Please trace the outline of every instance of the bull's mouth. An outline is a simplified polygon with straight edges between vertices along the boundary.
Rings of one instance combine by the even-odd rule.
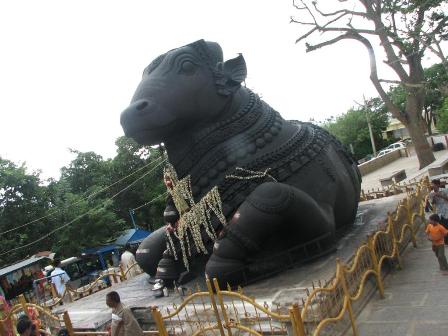
[[[142,128],[132,127],[130,128],[123,125],[123,129],[126,136],[132,138],[138,143],[144,145],[153,145],[165,141],[173,134],[174,124],[175,123],[171,123],[163,126],[151,127],[146,127]]]

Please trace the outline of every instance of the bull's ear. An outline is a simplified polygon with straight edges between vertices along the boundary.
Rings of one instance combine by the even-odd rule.
[[[247,74],[247,70],[246,63],[241,53],[235,58],[228,60],[222,64],[222,70],[225,77],[229,80],[235,82],[232,84],[241,84],[246,78]]]

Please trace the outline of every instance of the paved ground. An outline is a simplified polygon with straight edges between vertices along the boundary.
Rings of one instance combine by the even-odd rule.
[[[364,176],[363,175],[362,188],[366,193],[369,190],[374,189],[381,188],[380,179],[388,175],[397,170],[405,169],[406,174],[409,179],[423,175],[428,170],[424,169],[419,171],[418,159],[414,151],[411,149],[409,157],[404,157],[400,158],[381,168]],[[434,152],[437,161],[446,159],[448,156],[448,150],[444,150],[442,151]]]
[[[418,241],[418,248],[408,247],[403,257],[404,267],[401,271],[394,271],[385,279],[385,299],[380,299],[377,292],[357,319],[359,335],[366,336],[388,335],[393,336],[415,336],[419,335],[444,336],[448,335],[448,321],[447,317],[448,307],[448,276],[439,271],[437,261],[431,249],[431,244],[421,232]]]

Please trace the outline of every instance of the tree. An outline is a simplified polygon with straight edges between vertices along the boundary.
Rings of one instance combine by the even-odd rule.
[[[116,140],[117,150],[117,154],[111,162],[109,172],[111,181],[116,181],[136,171],[140,171],[134,177],[119,184],[110,189],[109,195],[113,195],[126,185],[137,178],[143,177],[125,193],[117,196],[114,201],[116,212],[119,217],[125,219],[128,224],[131,225],[129,214],[129,210],[139,207],[134,214],[137,224],[151,230],[154,230],[163,225],[162,216],[165,204],[165,198],[160,196],[167,190],[163,183],[162,174],[164,165],[160,163],[162,160],[159,149],[139,145],[133,139],[122,136]],[[154,201],[145,206],[141,206],[150,201]]]
[[[105,186],[109,183],[108,176],[108,162],[103,160],[101,156],[93,152],[81,152],[76,150],[70,149],[71,153],[76,155],[75,159],[71,161],[68,167],[61,167],[61,176],[60,180],[67,182],[72,193],[89,193],[89,189],[98,185]]]
[[[438,120],[437,127],[440,131],[445,133],[448,132],[448,97],[446,98],[445,98],[443,103],[442,105],[438,111]]]
[[[381,148],[385,143],[382,137],[382,132],[387,128],[388,122],[388,114],[384,106],[379,98],[375,98],[357,108],[353,108],[335,119],[328,120],[321,125],[340,140],[344,145],[348,147],[352,144],[354,152],[354,157],[358,160],[367,155],[372,153],[372,149],[367,120],[367,113],[369,115],[375,142],[378,148]]]
[[[52,237],[54,242],[51,250],[61,256],[70,256],[79,255],[84,248],[97,246],[101,244],[109,242],[115,238],[118,232],[122,231],[125,226],[124,220],[117,217],[113,209],[113,201],[104,197],[87,198],[80,194],[74,194],[66,191],[62,181],[57,187],[55,208],[63,211],[56,211],[52,217],[60,230],[56,231]]]
[[[165,191],[162,180],[162,165],[159,151],[148,146],[141,146],[129,138],[121,137],[116,140],[117,154],[112,160],[105,160],[94,152],[82,152],[71,150],[76,156],[68,166],[61,169],[61,177],[58,188],[62,188],[60,205],[64,204],[65,198],[69,197],[73,199],[77,197],[84,198],[88,196],[91,207],[95,207],[98,203],[109,198],[114,198],[108,208],[121,223],[121,227],[116,227],[116,233],[133,226],[129,211],[157,197]],[[164,198],[160,197],[153,203],[140,209],[135,214],[135,219],[137,224],[147,229],[156,228],[163,224],[162,218]],[[97,242],[103,241],[102,235],[97,235]],[[78,214],[74,213],[68,220]],[[105,211],[104,216],[110,216]],[[86,220],[81,218],[80,223]],[[88,209],[87,204],[83,207]]]
[[[424,70],[425,84],[425,97],[423,109],[423,118],[427,132],[431,135],[432,133],[432,125],[437,123],[437,111],[441,106],[443,101],[444,89],[448,82],[448,74],[442,63],[438,63]],[[403,109],[405,108],[406,100],[406,92],[402,84],[390,88],[388,94],[393,103]]]
[[[93,152],[70,151],[76,156],[67,166],[61,168],[61,178],[57,180],[41,181],[38,172],[27,174],[25,165],[19,166],[10,161],[0,158],[0,229],[2,241],[0,252],[0,264],[10,263],[43,250],[51,250],[58,253],[60,257],[67,257],[79,254],[83,248],[95,246],[112,241],[123,230],[132,227],[129,210],[137,208],[135,215],[137,223],[145,228],[156,229],[164,224],[162,217],[165,204],[164,194],[166,190],[162,178],[164,162],[161,152],[155,148],[140,146],[131,139],[123,137],[116,140],[117,154],[113,159],[104,160],[100,155]]]
[[[425,69],[426,89],[426,94],[424,106],[425,116],[429,116],[427,121],[431,122],[433,118],[436,127],[438,128],[437,121],[437,117],[438,111],[442,108],[444,97],[448,96],[448,68],[443,65],[443,63],[439,63],[434,65],[427,69]]]
[[[441,107],[443,100],[443,96],[448,94],[445,92],[448,84],[448,74],[442,63],[438,63],[424,70],[425,80],[425,91],[426,89],[425,100],[423,106],[423,118],[426,128],[426,132],[431,135],[432,133],[432,124],[437,125],[437,110]],[[391,87],[387,94],[395,105],[399,106],[403,110],[406,104],[406,91],[402,84],[397,86]]]
[[[44,218],[46,215],[51,203],[51,198],[47,188],[42,185],[38,172],[27,174],[25,164],[18,166],[11,161],[0,158],[0,228],[2,245],[0,249],[1,253],[10,252],[0,256],[0,264],[8,264],[21,259],[40,250],[50,249],[53,241],[49,239],[36,246],[30,246],[29,248],[15,251],[10,251],[14,248],[28,243],[34,241],[53,228],[53,223],[48,218]],[[15,228],[26,223],[31,223],[19,230],[9,231]]]
[[[292,18],[292,22],[311,27],[307,32],[299,37],[296,42],[306,40],[306,51],[309,52],[348,39],[356,40],[364,45],[368,51],[370,62],[370,79],[389,111],[406,126],[415,145],[417,155],[421,169],[435,160],[434,155],[426,139],[424,132],[425,128],[422,115],[425,97],[424,73],[422,63],[422,59],[429,48],[438,43],[446,36],[448,18],[444,11],[447,0],[340,0],[336,2],[337,10],[333,11],[323,11],[317,1],[300,0],[300,6],[294,1],[294,7],[308,18],[304,21]],[[398,80],[381,79],[378,75],[376,53],[370,38],[378,38],[386,56],[385,62],[396,74]],[[387,94],[385,83],[399,84],[403,86],[406,96],[404,107],[397,106]],[[311,44],[308,42],[317,32],[329,37],[325,41]]]

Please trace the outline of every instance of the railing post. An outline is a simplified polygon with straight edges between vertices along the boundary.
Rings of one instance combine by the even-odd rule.
[[[0,320],[0,336],[9,336],[6,333],[6,324],[8,323],[8,315],[6,315],[6,319],[7,318],[4,322]],[[9,319],[11,322],[11,318],[9,318]]]
[[[118,283],[116,274],[115,273],[114,271],[111,275],[112,275],[113,282],[116,284]]]
[[[69,296],[68,297],[69,302],[73,302],[73,298],[69,287],[67,286],[66,285],[65,291],[65,295]]]
[[[402,269],[402,263],[398,245],[398,243],[395,230],[395,223],[390,213],[388,213],[388,225],[390,230],[392,243],[393,247],[393,254],[395,251],[395,257],[396,257],[399,269]]]
[[[151,307],[151,311],[153,318],[158,330],[160,336],[168,336],[168,333],[163,322],[163,320],[160,312],[156,306],[152,306],[154,307]]]
[[[381,276],[381,266],[379,263],[374,244],[374,236],[370,235],[367,240],[368,246],[370,253],[373,265],[377,280],[377,285],[379,292],[381,298],[384,298],[384,287]]]
[[[412,217],[412,210],[410,204],[411,203],[409,198],[410,197],[406,198],[406,202],[405,204],[407,211],[407,220],[410,226],[411,223]],[[414,196],[409,196],[412,197]]]
[[[431,182],[430,181],[429,176],[425,176],[423,183],[423,184],[427,189],[428,190],[429,190],[431,186]]]
[[[123,269],[122,265],[119,265],[120,272],[121,278],[122,280],[120,281],[125,281],[126,279],[126,275]]]
[[[218,309],[216,303],[213,291],[210,280],[207,275],[206,282],[206,283],[208,291],[210,298],[211,303],[213,308],[220,333],[221,336],[225,336],[225,335],[222,323]]]
[[[19,302],[22,307],[22,308],[27,316],[30,318],[30,317],[27,307],[27,302],[23,294],[20,294],[19,297]]]
[[[411,234],[411,240],[414,248],[417,248],[416,231],[412,222],[412,218],[411,221],[409,225],[410,226]]]
[[[54,283],[51,283],[51,287],[50,285],[52,299],[56,300],[58,297],[59,299],[59,297],[56,291]]]
[[[289,310],[290,319],[293,327],[294,332],[296,336],[306,336],[303,321],[301,315],[300,309],[297,303],[295,303]]]
[[[343,289],[344,294],[347,304],[347,308],[349,316],[351,323],[353,334],[355,336],[359,336],[358,332],[356,327],[354,314],[352,308],[351,301],[351,297],[347,284],[344,273],[344,268],[339,258],[336,259],[337,265],[337,273],[339,277],[339,280]]]
[[[4,321],[6,322],[4,322],[0,320],[0,336],[7,336],[5,328],[5,323],[7,323],[7,320]]]
[[[74,329],[71,320],[67,311],[66,310],[63,314],[63,318],[65,326],[69,334],[69,336],[74,336]]]
[[[221,293],[220,289],[219,284],[216,278],[213,278],[213,284],[216,292],[223,316],[225,324],[225,326],[227,329],[228,336],[232,336],[231,328],[230,324],[224,304]]]
[[[416,239],[414,231],[412,224],[412,214],[413,208],[412,210],[410,203],[411,205],[410,198],[415,198],[415,194],[409,194],[407,198],[405,199],[405,203],[407,219],[407,224],[409,225],[411,232],[411,240],[413,244],[413,247],[416,248],[417,246]]]

